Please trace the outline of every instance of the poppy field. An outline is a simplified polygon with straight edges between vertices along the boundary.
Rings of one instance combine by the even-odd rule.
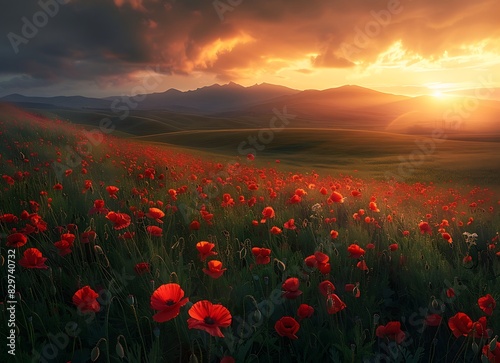
[[[496,188],[459,182],[408,182],[360,177],[348,172],[332,175],[263,161],[253,154],[218,160],[164,145],[132,140],[105,133],[93,134],[77,125],[15,109],[0,117],[0,224],[2,260],[2,346],[2,362],[459,362],[500,362],[500,315],[496,301],[500,300],[500,197]]]

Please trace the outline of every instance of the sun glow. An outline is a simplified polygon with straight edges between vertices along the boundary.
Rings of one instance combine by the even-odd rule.
[[[437,98],[441,98],[443,97],[443,93],[440,91],[435,91],[433,94],[433,96]]]

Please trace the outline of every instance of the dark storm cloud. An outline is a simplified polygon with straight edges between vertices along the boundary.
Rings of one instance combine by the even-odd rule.
[[[36,84],[40,80],[51,82],[94,79],[98,82],[110,78],[128,80],[127,76],[148,66],[160,65],[161,73],[190,75],[193,71],[213,74],[224,80],[237,79],[255,70],[275,72],[298,60],[309,60],[311,68],[347,68],[357,64],[371,64],[379,55],[398,40],[407,52],[431,59],[437,59],[445,53],[459,55],[465,53],[464,46],[483,41],[485,49],[498,53],[500,30],[497,26],[496,0],[446,0],[438,2],[431,0],[376,0],[372,1],[352,0],[251,0],[73,0],[61,5],[55,0],[42,0],[43,3],[58,3],[58,13],[48,17],[47,25],[37,28],[38,33],[25,43],[19,43],[17,55],[7,34],[22,36],[23,17],[33,22],[33,15],[42,10],[39,2],[23,0],[5,3],[0,24],[0,76],[29,75],[25,80],[26,86]]]

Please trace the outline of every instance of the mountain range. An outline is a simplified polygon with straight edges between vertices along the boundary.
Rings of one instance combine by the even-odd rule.
[[[272,118],[274,110],[285,110],[289,114],[294,115],[294,122],[302,127],[334,127],[393,131],[406,133],[427,132],[431,128],[442,127],[451,130],[460,128],[469,132],[498,132],[497,124],[500,117],[500,100],[496,99],[499,89],[467,90],[453,92],[442,97],[426,96],[411,97],[381,92],[359,86],[349,85],[323,90],[306,90],[302,91],[282,86],[264,83],[246,87],[231,82],[224,85],[215,84],[190,91],[180,91],[176,89],[170,89],[164,92],[139,95],[134,97],[124,96],[101,98],[94,98],[79,96],[33,97],[13,94],[0,98],[0,102],[10,102],[26,108],[54,110],[55,109],[78,110],[100,110],[120,114],[120,110],[141,111],[163,111],[172,113],[222,119],[263,120]],[[489,99],[478,99],[476,95],[485,95]]]

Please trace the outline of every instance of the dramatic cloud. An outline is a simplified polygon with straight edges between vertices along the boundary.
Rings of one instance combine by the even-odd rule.
[[[333,83],[378,72],[384,68],[406,67],[407,71],[437,68],[452,69],[481,65],[478,61],[493,69],[498,69],[500,50],[500,30],[495,0],[446,0],[437,2],[432,0],[309,0],[214,0],[42,0],[36,1],[10,1],[3,5],[0,27],[3,36],[0,46],[0,90],[4,93],[17,82],[17,89],[30,89],[43,85],[69,83],[82,84],[91,80],[100,87],[118,87],[133,81],[148,66],[157,69],[164,77],[189,76],[194,78],[260,82],[281,77],[289,78],[299,74],[305,88],[315,88],[313,76],[337,75]],[[305,84],[309,75],[312,84]]]

